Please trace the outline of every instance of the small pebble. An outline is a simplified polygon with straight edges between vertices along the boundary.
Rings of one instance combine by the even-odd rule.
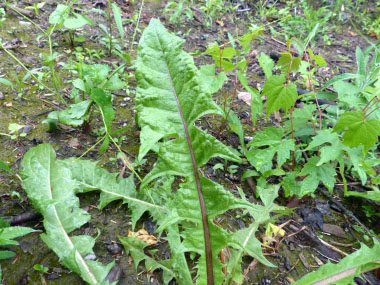
[[[0,100],[4,100],[5,98],[2,92],[0,90]]]

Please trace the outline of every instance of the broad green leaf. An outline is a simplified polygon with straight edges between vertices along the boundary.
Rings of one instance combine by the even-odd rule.
[[[94,102],[91,100],[86,100],[76,104],[72,104],[69,109],[66,109],[62,111],[58,111],[57,113],[58,121],[66,125],[77,126],[79,126],[83,124],[84,120],[88,119],[88,112],[92,102]]]
[[[352,148],[346,147],[345,150],[348,156],[349,160],[352,164],[354,172],[358,175],[362,183],[364,186],[367,182],[367,175],[365,167],[364,169],[365,161],[365,155],[363,151],[363,146],[359,146],[361,147]]]
[[[5,250],[0,250],[0,260],[5,259],[7,259],[15,256],[15,253],[11,251]]]
[[[199,73],[190,55],[181,50],[184,41],[169,33],[158,20],[152,19],[151,23],[144,32],[140,41],[136,64],[136,76],[138,83],[136,98],[136,108],[138,112],[138,122],[141,127],[141,144],[139,154],[140,160],[161,138],[177,134],[181,137],[185,137],[185,132],[181,116],[181,112],[188,128],[193,129],[195,120],[206,114],[222,114],[218,106],[213,102],[209,93],[205,93],[199,78]],[[211,147],[211,141],[215,141],[210,135],[205,135]],[[235,153],[232,159],[238,159]],[[187,145],[183,151],[188,151]]]
[[[4,170],[10,173],[12,173],[12,171],[8,165],[4,162],[1,160],[0,161],[0,169]]]
[[[35,230],[31,228],[16,226],[12,226],[14,227],[9,227],[1,229],[0,230],[0,238],[3,239],[12,239],[26,235],[33,232],[40,232],[39,230]]]
[[[299,68],[301,64],[301,59],[298,57],[293,57],[291,53],[287,52],[283,53],[281,53],[281,56],[277,64],[281,70],[284,75],[286,75],[292,72],[296,72]]]
[[[367,152],[374,144],[378,142],[378,137],[380,134],[380,120],[376,119],[367,119],[364,114],[361,110],[357,111],[353,111],[344,113],[338,121],[334,129],[335,132],[344,132],[342,139],[344,144],[350,147],[355,147],[360,145],[364,145],[364,151]]]
[[[275,154],[277,154],[277,168],[281,168],[283,164],[290,156],[290,151],[294,151],[294,141],[290,139],[282,139],[284,133],[281,128],[272,127],[268,127],[262,132],[257,133],[255,137],[249,142],[250,149],[246,152],[246,156],[251,165],[255,167],[259,171],[263,173],[272,169],[272,161]]]
[[[128,203],[129,208],[132,210],[131,218],[132,222],[132,228],[134,228],[136,223],[145,211],[149,211],[154,216],[156,216],[157,212],[165,212],[164,208],[158,205],[147,202],[149,200],[140,192],[136,192],[132,174],[127,178],[117,179],[117,173],[110,173],[106,170],[98,166],[96,162],[81,160],[72,158],[57,162],[70,170],[72,177],[77,183],[78,187],[77,192],[101,191],[98,208],[102,209],[114,200],[121,200],[125,203]]]
[[[345,194],[345,196],[350,196],[359,197],[372,200],[378,202],[380,202],[380,192],[379,190],[375,190],[373,191],[367,191],[361,192],[347,191]]]
[[[69,233],[87,223],[90,218],[87,212],[79,208],[79,199],[74,195],[77,187],[77,182],[73,180],[69,169],[60,166],[56,161],[56,156],[54,151],[50,145],[43,144],[29,150],[25,155],[22,164],[23,186],[27,194],[35,209],[43,215],[44,219],[44,225],[46,232],[40,236],[46,244],[55,252],[66,267],[79,274],[84,280],[90,284],[109,284],[103,281],[113,265],[113,262],[105,266],[96,261],[85,260],[83,256],[93,253],[92,246],[96,241],[90,236],[77,236],[73,237],[69,236]]]
[[[4,78],[0,78],[0,83],[12,88],[14,88],[14,86],[12,82]]]
[[[266,79],[268,80],[272,75],[272,71],[274,68],[275,63],[274,62],[269,56],[262,52],[258,58],[259,64],[260,66],[263,70],[265,74]]]
[[[93,24],[91,20],[88,18],[82,15],[77,13],[73,13],[75,16],[75,18],[71,17],[64,20],[64,26],[68,29],[73,30],[78,29],[86,25],[87,24],[91,25]]]
[[[228,80],[227,75],[223,72],[221,72],[217,75],[215,75],[215,64],[211,65],[202,65],[199,70],[200,74],[200,78],[202,82],[204,85],[205,90],[207,90],[207,93],[213,94],[217,92],[223,86],[224,82]]]
[[[290,108],[294,106],[296,100],[298,95],[296,85],[290,81],[288,84],[285,84],[285,75],[273,75],[266,81],[263,90],[263,95],[268,97],[266,104],[267,104],[267,115],[269,116],[270,114],[283,108],[286,113]]]
[[[108,91],[114,91],[119,90],[125,87],[125,83],[120,79],[118,74],[114,74],[106,83],[107,84],[104,84],[103,88]]]
[[[303,109],[299,108],[295,108],[293,112],[293,126],[295,131],[294,134],[296,136],[307,136],[314,135],[314,130],[311,122],[313,118],[313,113],[316,109],[316,105],[314,104],[305,104]],[[292,129],[292,125],[290,120],[286,120],[288,121],[285,121],[286,131],[290,133]]]
[[[357,74],[364,76],[366,75],[366,69],[369,56],[368,54],[364,54],[362,50],[361,50],[359,46],[357,46],[355,51],[356,55],[357,70]]]
[[[193,176],[193,166],[187,143],[185,138],[180,137],[174,140],[170,140],[161,144],[158,153],[158,159],[151,172],[146,175],[142,183],[141,187],[145,187],[148,183],[159,176],[168,175]],[[236,162],[240,162],[239,154],[235,149],[228,148],[215,138],[203,131],[194,127],[189,130],[189,134],[192,141],[192,146],[194,150],[195,159],[199,168],[204,165],[213,157],[219,157]]]
[[[361,90],[360,88],[350,83],[343,81],[338,81],[333,84],[334,88],[338,93],[339,102],[340,101],[345,103],[349,106],[357,106],[364,103],[365,104],[364,98],[362,98],[358,95],[360,94]]]
[[[49,24],[53,25],[56,24],[58,25],[63,24],[63,23],[67,18],[69,14],[70,9],[69,6],[61,4],[58,4],[55,10],[50,14],[49,19]]]
[[[140,189],[144,189],[153,179],[167,175],[177,175],[184,176],[186,182],[181,184],[175,196],[176,204],[169,200],[171,210],[161,223],[159,230],[167,229],[180,223],[186,223],[185,230],[181,234],[183,238],[183,254],[188,251],[200,254],[198,266],[198,274],[197,283],[202,284],[206,283],[205,248],[205,232],[203,232],[198,190],[203,194],[210,230],[215,282],[219,284],[223,277],[221,265],[218,261],[217,253],[227,246],[226,235],[222,229],[213,224],[213,219],[217,213],[222,213],[230,207],[234,208],[244,202],[237,203],[233,196],[221,187],[201,176],[197,181],[198,168],[206,164],[210,158],[217,156],[237,162],[241,161],[237,151],[224,145],[215,138],[194,126],[195,121],[205,114],[222,114],[219,108],[211,99],[211,95],[203,90],[203,85],[199,77],[199,71],[195,66],[191,57],[181,49],[183,41],[167,31],[157,19],[152,19],[149,25],[144,31],[140,40],[136,63],[136,76],[138,83],[136,98],[136,108],[138,112],[138,122],[141,128],[141,146],[139,154],[139,160],[151,149],[155,148],[158,158],[152,170],[143,180]],[[164,139],[162,143],[157,141],[169,137],[173,139]],[[221,197],[216,201],[215,196]],[[181,205],[187,202],[187,206]]]
[[[321,181],[331,193],[334,187],[335,181],[336,172],[334,167],[330,164],[325,164],[317,166],[319,159],[317,156],[312,156],[304,166],[300,173],[296,176],[306,176],[301,183],[301,192],[302,196],[306,195],[306,194],[314,192],[317,188]]]
[[[121,40],[121,41],[124,47],[124,40],[125,36],[124,35],[124,31],[122,21],[122,12],[120,8],[116,3],[113,3],[111,4],[114,18],[117,28],[118,28]]]
[[[339,263],[335,264],[329,262],[323,265],[316,271],[308,274],[293,284],[295,285],[312,284],[337,284],[341,285],[352,284],[356,284],[353,277],[357,277],[361,274],[374,269],[380,267],[379,261],[380,259],[380,243],[374,239],[374,245],[371,249],[364,244],[362,244],[360,249],[342,259]]]

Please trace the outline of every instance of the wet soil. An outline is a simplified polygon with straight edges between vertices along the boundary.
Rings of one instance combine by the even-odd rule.
[[[379,234],[378,224],[379,218],[375,216],[368,217],[361,204],[367,202],[356,199],[342,199],[342,187],[337,185],[335,195],[329,200],[322,189],[316,192],[316,197],[304,199],[298,209],[281,219],[281,223],[289,222],[285,227],[287,236],[264,250],[266,257],[278,268],[269,268],[257,263],[249,257],[245,257],[246,284],[287,284],[316,269],[322,263],[341,259],[343,255],[319,243],[313,238],[317,236],[348,254],[358,248],[358,241],[366,242],[366,234],[359,230],[351,216],[336,205],[335,201],[339,200],[345,208],[352,212],[365,225]],[[53,145],[59,159],[80,156],[98,140],[98,136],[86,128],[66,128],[54,133],[46,133],[46,125],[42,123],[48,113],[65,107],[50,91],[38,88],[35,80],[28,79],[16,91],[1,84],[0,111],[0,133],[8,133],[8,123],[17,123],[24,126],[21,131],[27,135],[11,139],[6,136],[0,136],[0,160],[7,162],[15,174],[19,173],[22,157],[30,148],[41,143],[49,143]],[[120,246],[117,235],[126,236],[131,226],[127,207],[119,202],[113,202],[101,212],[96,208],[98,196],[92,193],[80,196],[81,206],[91,214],[91,221],[73,233],[96,236],[98,228],[101,232],[94,249],[99,260],[106,264],[115,259],[123,271],[119,284],[161,284],[160,274],[143,271],[142,267],[136,272],[133,262],[122,250],[112,250]],[[166,3],[147,1],[142,11],[139,28],[130,57],[134,56],[139,36],[152,17],[159,17],[168,29],[186,40],[184,47],[187,52],[204,51],[209,43],[216,41],[221,44],[229,41],[228,34],[241,35],[248,31],[250,21],[261,24],[253,6],[242,5],[241,9],[219,16],[219,25],[215,22],[209,27],[205,26],[198,6],[194,6],[195,19],[190,21],[184,17],[179,24],[169,24],[167,16],[161,15]],[[61,265],[57,257],[41,240],[38,232],[19,239],[20,245],[10,247],[16,254],[15,258],[0,261],[3,272],[3,284],[82,284],[81,279]],[[355,47],[367,48],[368,44],[349,24],[336,27],[332,27],[328,33],[333,44],[327,47],[319,38],[313,50],[326,58],[329,67],[322,76],[324,81],[336,74],[355,71]],[[9,43],[18,39],[18,46],[9,50],[30,69],[43,67],[40,54],[48,52],[48,42],[38,41],[39,29],[19,15],[7,10],[6,19],[1,28],[0,36],[3,41]],[[124,134],[122,148],[133,159],[138,154],[139,140],[139,129],[135,122],[134,101],[135,82],[132,67],[126,75],[127,89],[114,94],[113,102],[116,118],[113,125],[114,130],[130,125]],[[16,216],[33,210],[21,185],[20,176],[0,172],[0,217]],[[238,172],[232,175],[211,168],[219,160],[213,159],[203,170],[235,194],[237,187],[242,188],[250,201],[256,201],[252,185],[240,179],[247,165],[239,166]],[[79,32],[87,41],[76,46],[106,52],[105,47],[98,44],[100,31],[98,24],[107,22],[103,16],[88,14],[96,23],[93,27],[87,26]],[[271,37],[270,30],[266,29],[264,35],[255,41],[254,51],[267,53],[286,51],[285,39]],[[0,76],[15,82],[16,77],[21,80],[27,72],[4,52],[0,50]],[[96,160],[109,171],[120,172],[122,165],[120,161],[113,159],[117,153],[116,148],[110,146],[106,153],[100,154],[95,150],[88,152],[83,158]],[[67,33],[58,31],[53,34],[54,50],[62,54],[58,62],[66,63],[75,56],[75,49],[67,42]],[[129,47],[134,29],[132,17],[137,16],[140,4],[127,1],[115,1],[120,6],[127,21],[124,23]],[[233,102],[234,110],[242,120],[247,136],[252,136],[255,130],[250,123],[249,106],[234,97]],[[62,82],[60,93],[68,103],[72,85],[69,81],[74,77],[57,63],[56,70]],[[58,1],[49,0],[33,21],[44,30],[48,27],[48,16],[55,8]],[[264,77],[254,57],[248,69],[253,71],[249,81],[253,87],[263,86]],[[78,7],[84,13],[96,6],[104,10],[104,1],[81,0]],[[215,135],[220,125],[220,119],[207,118],[201,120],[201,125]],[[227,144],[238,147],[239,139],[227,129],[219,137]],[[237,229],[245,225],[227,216],[224,220],[228,229]],[[119,63],[120,59],[112,55],[93,60],[98,63]],[[43,230],[40,217],[20,225]],[[260,130],[265,126],[279,124],[274,120],[260,119],[256,128]],[[33,267],[36,263],[49,267],[48,273],[42,276]],[[210,58],[203,56],[195,56],[196,65],[211,63]],[[89,123],[94,130],[101,126],[101,121],[95,119]],[[33,1],[24,0],[17,3],[19,7],[29,6]],[[375,212],[379,212],[379,204],[366,204]],[[289,202],[281,196],[276,202],[283,206]],[[279,28],[275,23],[265,22],[266,27]],[[154,158],[150,154],[148,164],[143,167],[148,169]],[[221,94],[214,94],[214,99],[221,103]],[[264,229],[260,228],[258,235],[263,234]],[[309,232],[302,230],[306,224]],[[118,38],[116,27],[113,35]],[[245,11],[244,7],[251,8]]]

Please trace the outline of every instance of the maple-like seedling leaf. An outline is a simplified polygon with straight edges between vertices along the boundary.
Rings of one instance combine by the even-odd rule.
[[[298,57],[293,57],[291,53],[287,52],[283,53],[282,53],[280,58],[278,62],[278,66],[279,66],[283,74],[286,75],[290,73],[290,72],[297,71],[299,68],[301,64],[301,59]]]
[[[317,166],[319,159],[317,156],[312,156],[304,166],[302,170],[297,176],[306,176],[306,178],[302,181],[301,186],[301,195],[303,196],[316,190],[318,186],[320,181],[325,185],[330,192],[332,192],[334,186],[336,179],[335,181],[336,172],[334,168],[331,164],[325,164]]]
[[[380,120],[376,119],[372,119],[368,120],[365,116],[365,114],[360,110],[357,111],[347,112],[342,115],[342,116],[338,121],[335,127],[334,126],[334,131],[338,132],[343,131],[344,133],[342,138],[344,144],[350,147],[355,147],[360,145],[364,145],[364,150],[367,151],[378,141],[378,137],[380,134]]]
[[[274,112],[278,111],[282,108],[286,112],[292,107],[294,106],[296,100],[298,95],[296,85],[291,82],[285,83],[285,75],[278,75],[280,76],[273,75],[266,81],[263,90],[263,95],[268,97],[266,102],[267,106],[267,116]]]
[[[268,127],[262,132],[257,133],[253,140],[247,145],[251,147],[246,153],[247,158],[251,165],[255,167],[259,171],[263,173],[272,169],[272,161],[275,154],[277,153],[277,168],[281,168],[281,167],[290,156],[290,152],[294,150],[295,145],[293,140],[289,139],[283,139],[284,133],[281,128],[272,127]]]

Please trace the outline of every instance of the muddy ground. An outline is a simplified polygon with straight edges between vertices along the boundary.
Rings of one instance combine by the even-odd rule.
[[[317,192],[315,198],[306,198],[292,214],[281,218],[281,224],[290,221],[285,227],[287,236],[300,230],[306,224],[308,228],[277,243],[278,247],[265,250],[267,257],[278,268],[269,268],[253,262],[247,256],[244,268],[247,274],[245,284],[287,284],[314,270],[323,262],[338,260],[344,256],[336,248],[348,254],[358,247],[358,241],[366,241],[367,234],[357,229],[358,222],[350,215],[351,211],[363,225],[379,234],[379,216],[367,217],[363,209],[363,204],[379,213],[379,205],[356,199],[341,199],[343,188],[337,184],[334,197],[328,197],[323,189]],[[92,132],[82,128],[67,128],[55,133],[46,133],[46,125],[41,123],[50,111],[58,110],[65,107],[52,93],[38,89],[33,80],[27,80],[19,92],[0,85],[0,132],[6,133],[10,122],[24,125],[23,131],[26,135],[13,139],[0,135],[0,159],[8,163],[16,175],[20,170],[20,164],[24,154],[32,147],[42,143],[52,143],[59,159],[81,155],[97,141],[98,137]],[[127,207],[120,202],[114,202],[101,211],[96,208],[98,194],[81,195],[81,207],[89,211],[92,217],[91,221],[75,233],[96,235],[98,228],[101,232],[94,249],[99,260],[106,263],[116,260],[123,272],[119,284],[161,284],[160,274],[143,271],[142,266],[137,272],[130,257],[126,256],[118,240],[117,235],[126,236],[131,226]],[[189,52],[204,51],[208,44],[216,40],[220,43],[228,42],[227,33],[243,35],[247,31],[250,19],[256,19],[256,24],[261,24],[254,7],[242,5],[237,11],[218,16],[219,24],[215,22],[209,28],[203,25],[201,11],[194,5],[195,20],[191,21],[185,18],[178,25],[168,24],[168,17],[161,14],[166,3],[146,1],[142,11],[139,30],[130,57],[134,58],[139,36],[152,17],[159,17],[169,30],[186,39],[185,49]],[[16,258],[0,261],[3,272],[3,284],[82,284],[81,279],[60,264],[56,255],[43,243],[38,234],[31,234],[18,240],[21,246],[12,248],[16,253]],[[321,39],[317,40],[314,51],[324,56],[329,66],[325,75],[327,79],[336,74],[355,71],[355,47],[360,46],[363,50],[369,43],[352,26],[346,24],[332,27],[328,34],[332,44],[327,47]],[[16,45],[9,50],[30,69],[41,67],[40,53],[48,52],[47,43],[36,41],[40,31],[24,18],[8,10],[0,34],[3,42]],[[129,124],[122,146],[132,159],[138,154],[139,130],[135,122],[134,101],[135,82],[132,67],[126,75],[127,89],[116,92],[113,103],[116,114],[113,129],[119,129]],[[0,216],[5,217],[15,216],[33,211],[24,191],[21,186],[20,176],[0,172]],[[218,160],[213,160],[203,170],[216,180],[221,181],[228,190],[236,191],[238,185],[243,189],[251,201],[255,200],[250,184],[240,179],[245,166],[241,166],[236,174],[230,175],[211,169]],[[86,26],[80,33],[87,39],[77,47],[104,50],[98,40],[101,31],[97,24],[106,22],[104,17],[91,15],[96,23],[93,27]],[[268,28],[264,35],[255,41],[254,50],[258,52],[281,52],[286,50],[284,38],[273,38]],[[122,167],[121,161],[113,159],[118,151],[112,145],[105,154],[99,154],[96,149],[86,154],[84,158],[96,160],[110,171],[119,172]],[[0,51],[0,75],[14,82],[16,76],[21,79],[26,72],[11,58],[4,51]],[[64,32],[56,31],[53,36],[54,50],[62,54],[58,61],[66,63],[75,51],[70,45]],[[234,109],[245,125],[246,135],[254,134],[249,119],[249,107],[243,102],[235,99]],[[59,1],[48,0],[34,21],[44,29],[48,27],[48,17]],[[58,66],[56,70],[62,81],[62,96],[69,102],[71,74]],[[123,11],[123,17],[131,19],[136,14],[141,4],[116,1]],[[257,61],[253,60],[250,67],[254,74],[250,81],[253,86],[263,85],[264,78]],[[103,1],[91,1],[81,0],[78,8],[86,11],[94,7],[105,9]],[[238,138],[227,129],[220,138],[227,144],[238,147]],[[214,135],[221,121],[210,119],[201,122]],[[135,26],[133,20],[125,22],[127,42],[129,47]],[[94,59],[98,63],[119,63],[119,57],[105,55],[100,59]],[[42,229],[41,219],[38,217],[21,225]],[[33,269],[33,264],[42,264],[50,268],[42,278],[39,272]],[[154,230],[154,225],[145,215],[140,225]],[[259,120],[258,130],[277,122],[270,120]],[[209,58],[199,56],[194,59],[198,65],[210,62]],[[17,1],[18,7],[27,7],[34,1]],[[336,249],[323,245],[317,241],[316,236],[320,237]],[[241,226],[232,220],[226,222],[232,229]],[[91,122],[94,129],[101,126],[101,122],[95,120]],[[286,205],[289,201],[280,197],[276,203]],[[146,169],[155,157],[150,156]],[[221,94],[216,94],[214,98],[219,102]],[[266,26],[278,27],[275,22]],[[113,35],[118,38],[116,27]],[[376,42],[371,37],[369,41]]]

